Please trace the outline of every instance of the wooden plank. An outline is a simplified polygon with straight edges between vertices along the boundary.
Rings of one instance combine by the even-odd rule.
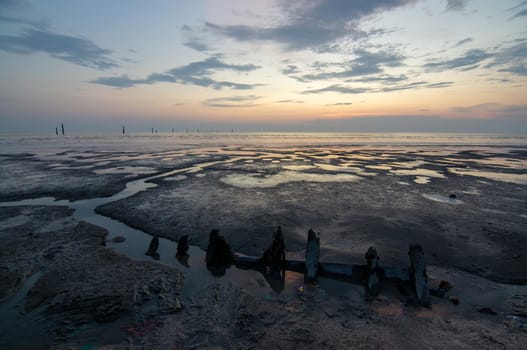
[[[382,267],[381,269],[383,277],[385,278],[398,279],[404,281],[410,281],[410,269],[408,268],[392,267]]]

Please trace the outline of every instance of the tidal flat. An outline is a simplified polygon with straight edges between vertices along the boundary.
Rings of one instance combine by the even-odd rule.
[[[154,136],[1,139],[0,164],[0,258],[1,312],[0,345],[11,348],[58,349],[93,347],[104,349],[155,348],[161,349],[232,348],[372,348],[519,348],[527,342],[527,144],[525,139],[451,135],[383,135],[179,135]],[[271,241],[273,232],[279,224],[284,232],[287,257],[303,259],[308,228],[320,232],[320,262],[364,264],[364,254],[371,245],[377,249],[382,267],[408,266],[408,245],[418,243],[424,248],[431,289],[446,280],[452,287],[446,297],[433,297],[430,309],[415,304],[410,286],[402,282],[383,280],[378,297],[366,301],[363,285],[323,277],[314,285],[304,283],[302,275],[289,270],[279,284],[260,272],[230,267],[222,277],[212,276],[204,262],[210,231],[218,228],[234,252],[259,257]],[[187,261],[176,258],[177,240],[187,234],[191,245]],[[145,255],[154,236],[160,239],[156,254]]]

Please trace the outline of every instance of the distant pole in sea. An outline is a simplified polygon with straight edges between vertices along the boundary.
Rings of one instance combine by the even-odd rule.
[[[61,123],[62,136],[63,135],[65,134],[64,127],[63,123]]]
[[[172,135],[174,132],[174,128],[172,128]]]
[[[125,135],[125,127],[123,124],[122,129],[122,134]]]
[[[154,128],[152,128],[152,133],[154,133]]]
[[[58,135],[58,127],[56,127],[56,131],[55,129],[56,132],[57,137]]]

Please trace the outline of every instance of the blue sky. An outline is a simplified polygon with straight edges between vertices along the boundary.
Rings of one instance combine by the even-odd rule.
[[[422,130],[437,131],[440,124],[447,131],[527,131],[527,0],[500,1],[452,0],[445,1],[395,0],[355,1],[351,0],[253,1],[58,1],[0,0],[0,132],[52,131],[57,123],[63,122],[79,130],[111,130],[124,123],[132,129],[202,127],[226,128],[252,125],[253,129],[307,128],[350,125],[354,118],[373,131],[385,131],[387,124],[397,131],[412,129],[410,120]]]

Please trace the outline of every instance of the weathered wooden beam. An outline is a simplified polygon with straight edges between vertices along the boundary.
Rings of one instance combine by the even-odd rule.
[[[417,298],[420,304],[426,307],[431,307],[431,300],[428,286],[427,281],[426,263],[424,255],[423,249],[420,245],[416,244],[417,245],[410,245],[409,249],[409,253],[411,265],[410,268],[411,275],[411,279],[414,285]]]
[[[365,280],[366,284],[366,293],[370,296],[376,296],[379,292],[379,278],[378,274],[379,270],[378,265],[379,258],[376,249],[373,247],[369,247],[368,251],[366,252],[365,257],[367,261]]]
[[[308,232],[307,242],[305,256],[305,267],[304,278],[306,282],[311,282],[316,281],[318,274],[318,270],[319,266],[318,263],[320,252],[320,237],[311,228]]]
[[[410,269],[408,268],[392,267],[381,267],[382,276],[385,278],[398,279],[404,281],[410,281]]]

